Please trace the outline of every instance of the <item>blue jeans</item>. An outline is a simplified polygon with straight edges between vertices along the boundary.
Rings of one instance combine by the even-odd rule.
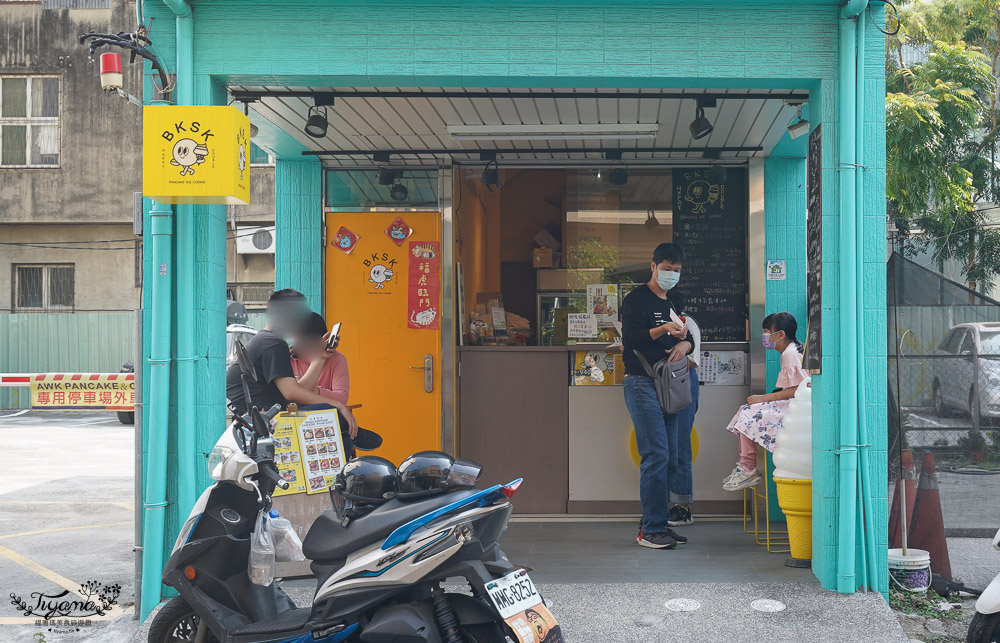
[[[672,434],[675,438],[669,445],[671,455],[676,454],[676,467],[669,486],[669,500],[674,503],[681,504],[690,504],[693,500],[692,457],[691,434],[695,416],[698,409],[700,387],[697,370],[690,368],[692,403],[677,414],[677,431]]]
[[[652,380],[644,376],[626,375],[624,382],[625,402],[634,426],[640,459],[640,496],[643,512],[642,526],[643,532],[649,534],[666,532],[669,528],[669,498],[670,483],[677,465],[676,454],[669,446],[675,441],[678,425],[678,414],[664,414],[660,408]]]

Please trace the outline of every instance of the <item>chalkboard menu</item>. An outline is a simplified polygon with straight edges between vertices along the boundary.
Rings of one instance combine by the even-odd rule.
[[[748,298],[747,261],[747,171],[743,168],[727,168],[725,181],[713,180],[713,171],[707,168],[673,169],[673,241],[684,249],[686,257],[679,289],[683,298],[685,311],[691,314],[699,324],[704,342],[747,341]]]
[[[809,139],[807,173],[807,243],[808,263],[807,286],[807,316],[808,326],[803,367],[813,373],[819,373],[821,366],[821,350],[822,310],[821,287],[822,249],[822,210],[821,187],[822,174],[821,127],[817,126],[811,133]]]

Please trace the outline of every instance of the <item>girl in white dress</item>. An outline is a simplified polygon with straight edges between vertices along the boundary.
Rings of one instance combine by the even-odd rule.
[[[802,368],[802,344],[796,339],[797,323],[791,313],[782,312],[769,315],[763,321],[762,345],[767,349],[777,350],[781,355],[781,367],[776,384],[778,391],[764,395],[750,395],[726,428],[739,436],[739,461],[732,473],[724,480],[723,489],[730,491],[737,491],[757,485],[762,479],[756,468],[756,445],[759,444],[769,451],[774,450],[774,438],[782,426],[783,417],[798,386],[809,377],[808,371]]]

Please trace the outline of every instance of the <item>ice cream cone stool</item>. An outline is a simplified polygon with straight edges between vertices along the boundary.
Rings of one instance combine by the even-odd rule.
[[[744,513],[743,517],[744,533],[754,534],[756,544],[764,546],[769,553],[789,553],[788,531],[771,529],[770,508],[766,473],[768,469],[769,451],[758,447],[758,454],[763,450],[764,474],[761,482],[754,486],[743,490],[743,503]],[[761,513],[763,507],[763,520],[760,519]],[[750,527],[751,519],[752,514],[752,528]]]
[[[811,480],[805,480],[775,477],[778,503],[786,517],[791,554],[794,559],[805,560],[811,560],[812,550],[812,505]]]

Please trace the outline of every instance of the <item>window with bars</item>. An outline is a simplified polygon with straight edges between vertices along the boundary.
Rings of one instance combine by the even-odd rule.
[[[59,123],[60,101],[59,76],[0,76],[0,167],[57,167],[59,163],[60,141]]]
[[[75,294],[75,264],[29,265],[13,265],[13,299],[16,312],[33,312],[71,310],[74,306]]]

